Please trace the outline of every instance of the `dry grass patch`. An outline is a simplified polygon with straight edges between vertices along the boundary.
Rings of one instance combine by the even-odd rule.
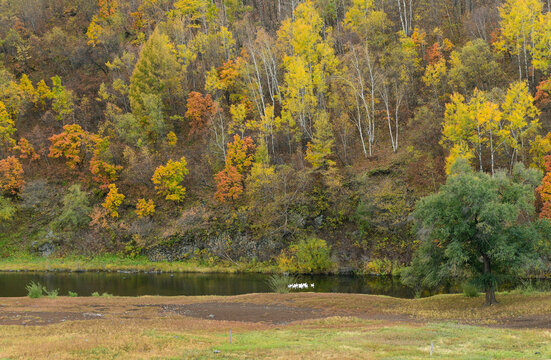
[[[499,304],[490,306],[484,306],[482,298],[469,298],[458,294],[448,295],[439,295],[427,298],[402,301],[400,305],[386,310],[393,313],[409,314],[424,319],[458,320],[473,321],[481,321],[500,320],[522,316],[538,316],[551,314],[551,294],[547,293],[538,293],[527,296],[522,294],[501,293],[497,295]]]
[[[134,359],[154,358],[163,359],[212,359],[216,350],[221,351],[215,357],[229,359],[359,359],[427,359],[431,344],[435,345],[433,358],[452,359],[541,359],[551,357],[551,331],[538,329],[506,329],[471,326],[448,322],[459,319],[483,323],[492,317],[507,321],[514,313],[526,316],[543,316],[551,305],[551,294],[539,294],[527,296],[516,294],[501,294],[499,298],[503,303],[489,308],[482,306],[480,299],[465,298],[460,295],[442,296],[416,300],[408,300],[362,295],[300,293],[296,294],[254,294],[232,297],[65,298],[52,299],[0,298],[0,317],[7,312],[38,312],[48,314],[59,312],[93,312],[102,314],[102,319],[70,320],[47,326],[0,326],[0,359],[111,359],[115,358]],[[240,307],[245,303],[276,305],[267,308],[271,311],[287,306],[298,308],[320,309],[327,317],[283,324],[224,321],[190,317],[179,313],[162,311],[164,305],[235,303]],[[233,332],[233,343],[229,343],[229,329]]]

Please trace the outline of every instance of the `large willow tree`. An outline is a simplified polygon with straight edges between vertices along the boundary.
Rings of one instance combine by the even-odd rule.
[[[480,172],[475,172],[463,161],[458,161],[452,168],[452,172],[447,181],[438,192],[420,200],[414,213],[422,242],[412,261],[412,265],[404,271],[403,280],[407,285],[434,288],[451,279],[466,279],[476,284],[486,292],[486,305],[496,304],[495,291],[499,282],[521,274],[521,270],[537,261],[536,243],[540,236],[534,205],[534,188],[541,180],[541,172],[533,169],[527,170],[521,165],[515,166],[511,177],[500,171],[493,176]]]

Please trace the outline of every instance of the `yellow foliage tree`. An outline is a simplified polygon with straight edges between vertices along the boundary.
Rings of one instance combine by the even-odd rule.
[[[172,131],[170,131],[167,135],[167,142],[169,146],[174,147],[177,143],[178,139],[176,134]]]
[[[110,144],[109,137],[92,136],[95,145],[92,157],[90,161],[90,170],[93,176],[93,180],[99,183],[101,189],[106,189],[110,184],[118,179],[118,174],[122,169],[123,167],[119,165],[114,165],[111,163],[112,159],[111,153],[109,150]]]
[[[387,33],[386,35],[385,29],[391,25],[391,24],[385,12],[377,9],[373,0],[353,0],[352,5],[345,14],[344,22],[346,27],[359,35],[365,43],[366,48],[374,47],[383,43],[386,39]],[[416,39],[418,43],[422,43],[424,46],[424,38],[420,39],[419,29],[416,28],[412,37]]]
[[[534,43],[531,49],[531,53],[533,58],[533,67],[542,71],[542,72],[547,73],[551,70],[551,12],[547,12],[546,14],[540,14],[534,30]]]
[[[186,26],[190,28],[200,28],[201,26],[202,20],[212,19],[216,12],[216,8],[214,4],[206,0],[178,0],[173,4],[174,9],[169,11],[168,15],[172,18],[177,17],[185,18],[187,23]]]
[[[13,120],[8,112],[6,107],[2,101],[0,101],[0,143],[7,151],[11,147],[15,145],[15,141],[12,137],[16,130],[14,121]]]
[[[160,166],[156,169],[152,178],[152,182],[155,184],[155,188],[159,194],[165,196],[165,199],[176,202],[182,202],[186,193],[186,189],[181,184],[185,177],[189,172],[187,168],[186,169],[187,163],[185,157],[183,157],[178,161],[169,160],[167,164],[163,166]]]
[[[479,161],[479,170],[483,171],[483,154],[490,154],[490,163],[492,172],[494,174],[497,152],[506,152],[508,164],[511,168],[518,159],[519,153],[524,160],[527,147],[535,137],[540,125],[538,120],[539,110],[535,107],[533,98],[530,94],[525,82],[516,82],[511,84],[503,101],[499,104],[489,100],[488,94],[476,88],[468,101],[460,94],[454,93],[446,106],[441,143],[445,148],[452,149],[456,158],[461,154],[476,155]]]
[[[519,81],[511,84],[508,89],[502,105],[502,118],[504,123],[499,133],[509,146],[512,152],[511,159],[512,162],[518,160],[519,153],[524,161],[525,151],[530,140],[535,137],[540,127],[539,120],[539,116],[540,112],[534,104],[534,99],[530,93],[527,84]]]
[[[480,171],[483,171],[483,154],[488,146],[491,157],[491,163],[492,173],[494,172],[495,162],[495,154],[497,150],[496,142],[497,143],[501,118],[501,112],[498,105],[488,100],[484,92],[475,89],[470,100],[466,101],[462,95],[455,93],[452,95],[450,103],[446,104],[445,118],[442,133],[443,137],[441,143],[444,147],[450,149],[450,155],[447,161],[446,171],[448,171],[458,158],[463,158],[469,161],[475,154],[478,158]]]
[[[153,215],[155,211],[155,206],[154,201],[150,198],[147,202],[145,199],[141,198],[142,199],[139,199],[136,205],[136,213],[140,218],[145,217],[147,217]]]
[[[247,113],[247,105],[244,103],[240,103],[231,105],[230,109],[230,113],[232,118],[228,131],[229,134],[239,133],[242,138],[247,127],[246,121]]]
[[[74,113],[74,96],[72,90],[67,90],[65,86],[62,85],[61,80],[59,76],[52,77],[53,86],[49,94],[49,98],[52,99],[52,108],[57,114],[58,120],[63,121],[70,117],[73,117]]]
[[[107,187],[109,188],[109,192],[106,197],[104,202],[101,206],[110,212],[111,217],[118,217],[119,215],[118,210],[120,206],[125,198],[124,194],[119,193],[117,188],[115,184],[111,184]]]
[[[501,36],[499,40],[495,45],[498,51],[511,54],[517,56],[519,76],[521,78],[528,78],[531,69],[531,58],[530,53],[532,50],[533,38],[538,22],[538,17],[542,14],[543,3],[539,0],[506,0],[499,9],[500,16]]]
[[[309,143],[306,153],[306,159],[313,167],[315,169],[327,170],[331,167],[335,166],[336,163],[330,158],[332,153],[332,148],[334,141],[327,115],[323,115],[315,124],[315,129],[313,141]]]
[[[473,151],[469,148],[467,144],[463,143],[455,143],[452,147],[446,160],[445,167],[445,171],[448,176],[451,172],[451,169],[456,162],[460,159],[466,160],[465,161],[470,164],[471,159],[474,157]]]
[[[286,19],[278,32],[278,46],[283,54],[283,65],[285,72],[284,78],[282,119],[292,130],[298,124],[308,139],[313,139],[313,124],[319,116],[319,109],[323,109],[322,99],[326,96],[331,76],[337,74],[339,62],[329,40],[325,40],[321,37],[324,27],[323,20],[317,11],[312,1],[308,0],[297,7],[294,14],[294,19]],[[331,35],[326,33],[328,39]]]
[[[52,97],[51,90],[47,85],[44,80],[41,80],[37,85],[36,89],[37,93],[37,101],[36,105],[40,104],[41,108],[45,109],[46,105],[46,101]]]
[[[538,134],[535,138],[530,144],[530,154],[532,155],[532,159],[531,166],[539,169],[545,172],[547,171],[546,161],[545,157],[551,153],[551,133],[546,133],[548,134],[544,137]]]
[[[37,90],[34,87],[31,81],[26,74],[23,74],[21,78],[20,77],[19,87],[21,90],[26,100],[34,104],[35,103],[37,102],[39,94]]]

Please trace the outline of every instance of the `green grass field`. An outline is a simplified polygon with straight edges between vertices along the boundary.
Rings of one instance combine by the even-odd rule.
[[[203,273],[212,272],[234,273],[235,272],[246,272],[269,273],[278,271],[276,266],[264,263],[232,263],[218,262],[211,264],[207,262],[194,260],[169,262],[151,262],[145,257],[139,257],[133,258],[114,255],[102,255],[93,257],[75,256],[69,256],[61,258],[49,258],[26,255],[20,255],[14,257],[0,258],[0,271],[131,271],[150,272],[154,271],[173,272],[199,272]]]

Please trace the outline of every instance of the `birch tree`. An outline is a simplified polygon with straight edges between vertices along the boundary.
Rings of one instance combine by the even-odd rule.
[[[375,105],[379,100],[376,95],[382,82],[379,66],[379,61],[381,50],[387,42],[386,30],[390,24],[385,13],[376,9],[373,0],[354,0],[352,5],[345,15],[345,25],[347,29],[357,34],[361,40],[360,45],[352,48],[348,58],[349,73],[346,82],[354,91],[356,103],[356,114],[352,118],[359,135],[364,155],[371,157],[373,153],[376,126],[375,117]]]
[[[278,45],[282,54],[283,64],[285,71],[282,92],[284,96],[283,102],[282,119],[296,136],[294,128],[298,126],[303,136],[310,140],[313,139],[313,123],[325,110],[325,99],[329,86],[330,77],[337,73],[338,62],[330,42],[322,38],[323,21],[316,10],[312,1],[308,1],[297,6],[295,13],[294,20],[285,20],[278,32]]]
[[[402,37],[397,44],[393,46],[383,60],[384,78],[382,84],[379,88],[379,92],[384,104],[384,111],[393,152],[397,152],[399,146],[400,130],[400,119],[402,107],[405,102],[406,93],[411,89],[414,73],[419,69],[419,61],[413,40],[410,38]]]
[[[501,36],[498,42],[496,43],[496,47],[500,52],[509,53],[517,56],[519,80],[526,79],[534,83],[534,68],[533,68],[531,51],[534,45],[534,31],[536,27],[539,15],[541,14],[543,5],[540,0],[506,0],[499,10],[501,18],[500,24],[501,28]]]

